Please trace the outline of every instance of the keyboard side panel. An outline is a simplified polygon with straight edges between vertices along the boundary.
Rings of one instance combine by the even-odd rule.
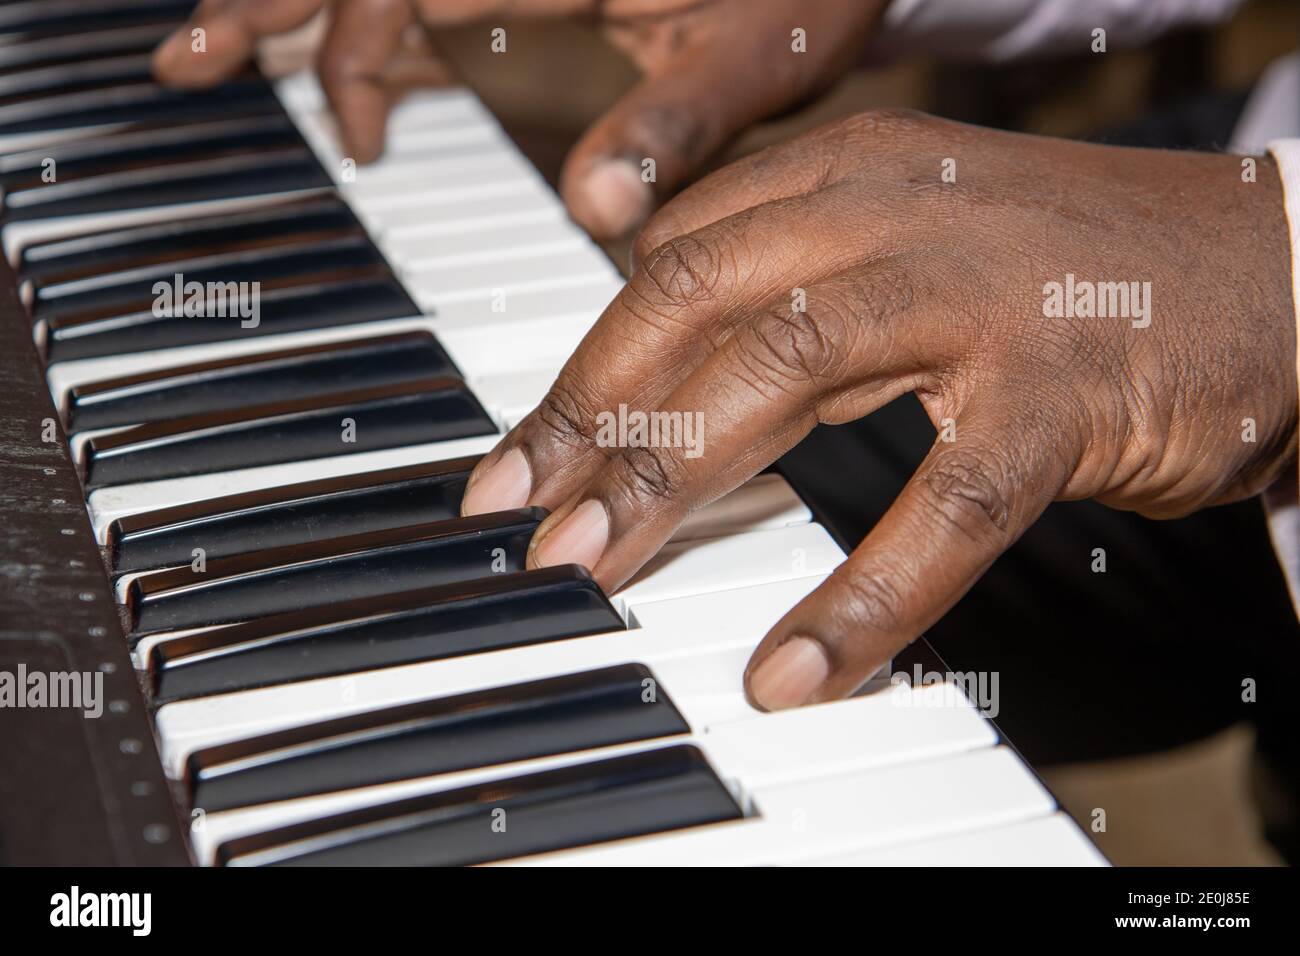
[[[8,264],[0,261],[0,677],[17,689],[19,677],[56,673],[88,675],[89,701],[102,713],[86,717],[87,708],[18,707],[15,695],[0,705],[0,865],[187,865],[190,860],[173,796],[162,770],[145,704],[126,646],[107,578],[83,502],[83,497],[30,335],[30,322],[16,295],[14,276]],[[22,703],[39,699],[27,693]]]

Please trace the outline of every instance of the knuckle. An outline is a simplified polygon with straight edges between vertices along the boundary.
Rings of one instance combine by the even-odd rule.
[[[849,118],[845,122],[854,134],[864,136],[896,135],[916,132],[928,127],[933,121],[928,115],[918,110],[903,107],[883,106],[868,109]]]
[[[659,155],[668,158],[671,169],[694,166],[709,155],[719,138],[719,123],[712,111],[685,110],[674,104],[649,104],[635,115],[625,133],[629,141],[644,146],[648,155]]]
[[[652,220],[636,234],[632,243],[632,260],[634,265],[646,262],[660,245],[671,237],[669,233]]]
[[[597,430],[597,417],[590,404],[577,389],[558,382],[544,397],[534,413],[536,419],[553,438],[566,445],[588,445],[594,442]]]
[[[336,89],[355,82],[363,72],[362,65],[356,54],[347,49],[323,51],[317,60],[316,71],[320,82],[328,89]]]
[[[624,494],[634,502],[659,501],[669,501],[676,497],[681,487],[681,477],[670,454],[658,447],[635,447],[626,449],[619,457],[613,472],[614,481]]]
[[[657,304],[680,307],[710,299],[715,293],[721,278],[723,264],[720,256],[712,244],[695,235],[683,235],[671,239],[654,248],[645,261],[645,266],[636,274],[642,281],[638,289],[647,299]]]
[[[844,585],[845,598],[841,605],[854,627],[879,633],[896,633],[902,628],[905,618],[905,598],[901,585],[887,573],[877,569],[869,570],[864,569],[845,574]]]
[[[686,234],[678,218],[670,208],[665,208],[651,217],[637,233],[632,244],[633,262],[646,265],[655,255],[657,250],[675,238]]]
[[[808,311],[795,311],[782,306],[765,311],[749,328],[749,334],[738,341],[757,373],[774,374],[783,379],[817,382],[833,377],[843,363],[845,351],[839,343],[843,329],[843,317],[835,307],[821,306],[816,315]]]
[[[993,466],[988,458],[957,452],[945,456],[925,473],[924,482],[939,518],[971,534],[981,534],[991,530],[1005,532],[1009,522],[1009,506],[1000,488],[999,477],[1001,470]]]

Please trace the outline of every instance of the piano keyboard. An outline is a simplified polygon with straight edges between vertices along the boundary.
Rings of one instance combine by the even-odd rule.
[[[4,241],[120,610],[128,649],[149,696],[161,761],[189,816],[192,858],[209,865],[412,864],[1097,864],[1101,857],[956,685],[874,685],[861,697],[790,712],[759,714],[744,699],[740,674],[756,641],[845,556],[780,474],[764,474],[690,518],[663,552],[618,594],[604,595],[581,567],[524,570],[525,545],[543,514],[534,508],[461,519],[460,498],[473,463],[541,399],[560,366],[622,284],[620,276],[474,96],[461,88],[415,93],[393,111],[383,160],[358,169],[339,152],[322,92],[308,73],[270,83],[252,71],[214,92],[163,91],[148,76],[148,52],[191,6],[167,0],[98,0],[77,16],[27,2],[0,6],[0,182]],[[259,316],[159,313],[156,285],[260,282]]]

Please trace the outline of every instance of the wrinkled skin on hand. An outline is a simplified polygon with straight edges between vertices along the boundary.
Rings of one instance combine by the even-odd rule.
[[[755,122],[799,103],[835,80],[858,52],[887,0],[620,0],[334,0],[202,0],[189,23],[160,46],[153,65],[161,81],[178,86],[204,87],[229,77],[248,62],[259,39],[301,27],[329,5],[333,17],[317,64],[323,85],[338,120],[345,150],[359,162],[372,161],[382,152],[385,121],[391,105],[422,77],[450,78],[450,71],[424,61],[437,56],[427,45],[411,50],[408,28],[419,21],[436,27],[483,21],[483,43],[490,43],[490,28],[506,16],[594,18],[604,36],[640,67],[645,79],[596,122],[569,155],[560,187],[573,217],[600,239],[619,235],[646,219],[657,198],[667,197],[735,135]],[[196,27],[206,31],[206,51],[193,51],[190,35]],[[792,30],[804,30],[806,51],[794,53]],[[655,160],[654,182],[643,181],[643,160]]]
[[[1280,182],[1270,159],[1258,159],[1257,181],[1245,182],[1240,157],[1108,147],[990,131],[901,111],[879,111],[845,120],[722,169],[675,198],[648,223],[635,247],[639,266],[534,411],[479,465],[465,500],[467,514],[530,503],[553,510],[534,537],[530,564],[584,563],[607,590],[619,587],[665,542],[688,514],[739,485],[797,443],[815,424],[854,421],[905,393],[916,392],[941,436],[890,510],[841,568],[781,620],[757,649],[746,674],[747,690],[759,706],[777,708],[847,696],[944,613],[1055,499],[1090,499],[1155,517],[1171,517],[1258,494],[1295,459],[1297,423],[1295,330]],[[619,407],[704,414],[703,454],[691,458],[680,447],[609,448],[597,443],[597,417]],[[1048,289],[1077,282],[1150,283],[1149,315],[1048,317]]]

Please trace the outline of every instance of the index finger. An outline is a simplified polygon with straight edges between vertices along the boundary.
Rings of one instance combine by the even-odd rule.
[[[344,145],[358,161],[368,162],[377,158],[383,146],[385,124],[394,93],[384,76],[384,70],[399,48],[402,36],[412,19],[409,0],[344,0],[336,4],[332,22],[319,58],[319,72],[324,91],[338,120]]]
[[[598,414],[620,407],[652,409],[726,340],[733,325],[771,299],[843,269],[857,258],[855,250],[836,240],[843,204],[817,193],[805,199],[772,201],[670,241],[654,252],[605,311],[575,352],[540,405],[513,429],[473,472],[463,505],[464,514],[475,514],[532,504],[550,508],[562,502],[602,465],[611,452],[596,443]]]
[[[325,6],[325,0],[202,0],[187,23],[172,34],[155,51],[153,61],[154,75],[164,84],[183,87],[206,87],[219,82],[238,72],[253,58],[258,40],[263,37],[289,31],[305,24]]]

